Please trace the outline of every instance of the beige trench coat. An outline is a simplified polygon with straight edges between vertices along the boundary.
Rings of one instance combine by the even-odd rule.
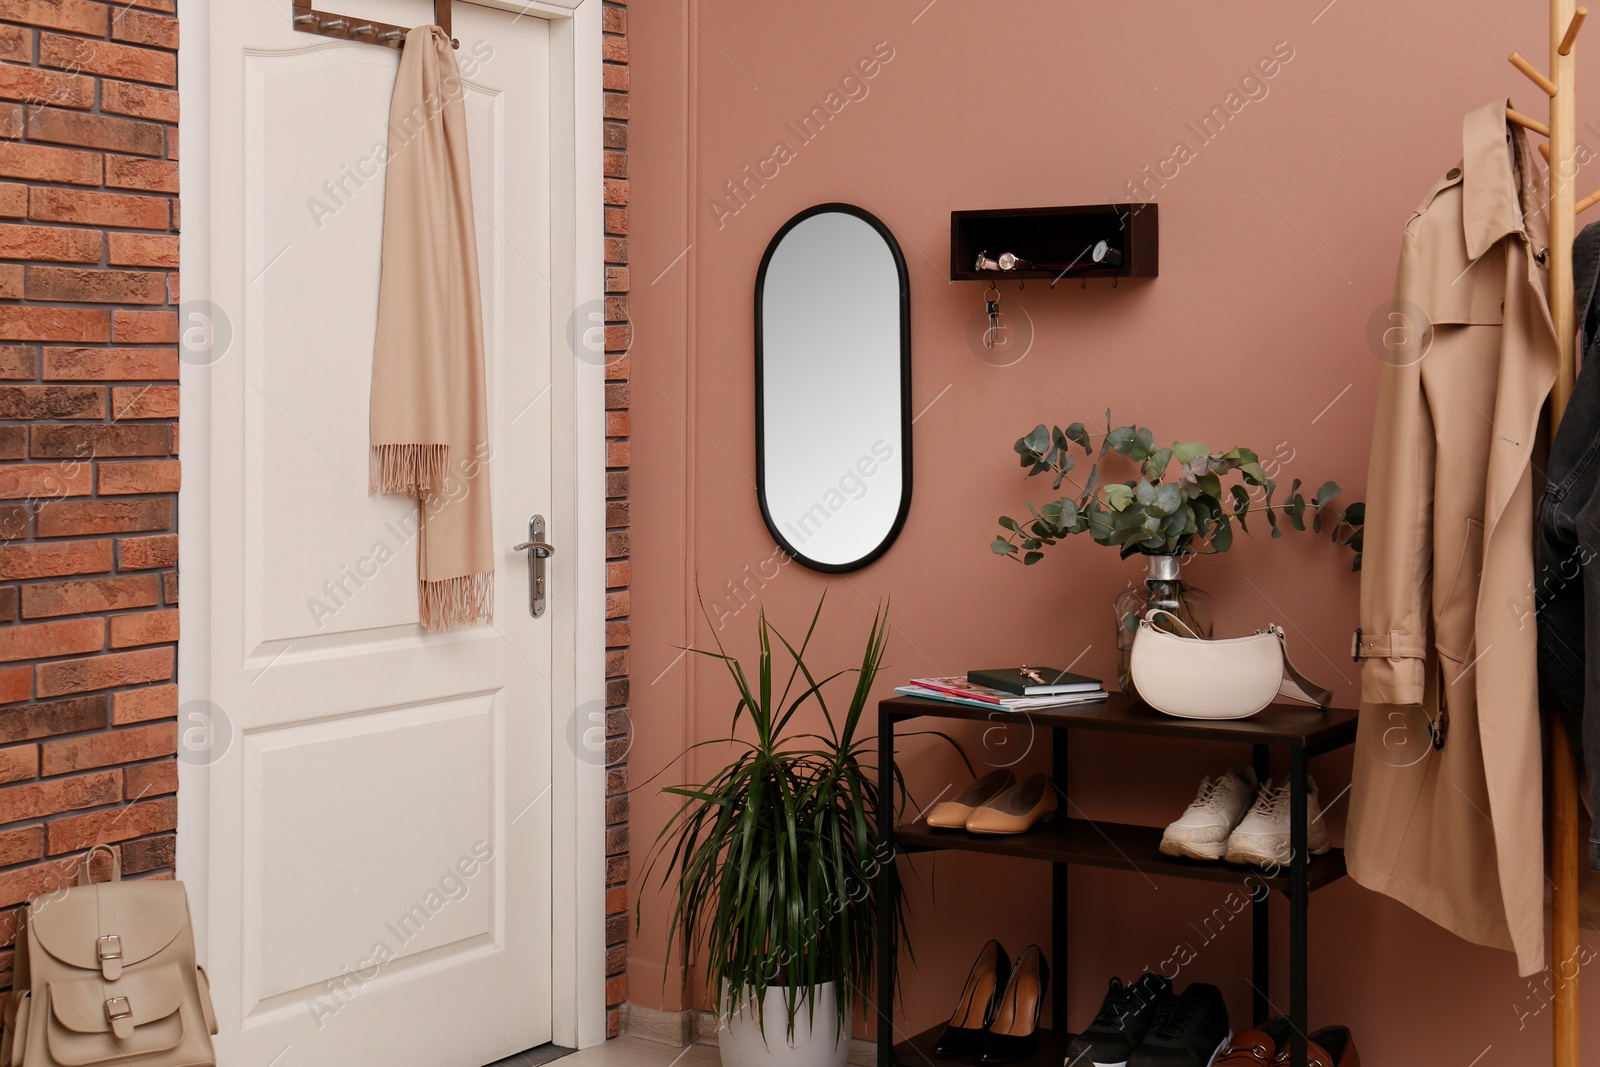
[[[1393,897],[1466,940],[1514,950],[1521,975],[1544,967],[1544,843],[1541,729],[1536,674],[1536,629],[1532,599],[1534,514],[1533,448],[1559,359],[1546,296],[1544,202],[1526,136],[1505,121],[1505,100],[1469,113],[1463,124],[1463,159],[1431,190],[1405,228],[1370,464],[1360,611],[1361,705],[1347,838],[1348,871],[1359,884]]]

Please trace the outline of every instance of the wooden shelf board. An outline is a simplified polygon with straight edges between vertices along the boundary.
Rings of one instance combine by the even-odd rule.
[[[907,852],[948,849],[1063,863],[1240,885],[1248,891],[1258,891],[1262,884],[1287,893],[1290,887],[1289,868],[1263,869],[1220,862],[1202,862],[1164,855],[1158,849],[1163,830],[1158,828],[1092,820],[1059,818],[1017,835],[977,835],[958,830],[934,830],[919,822],[895,827],[895,843]],[[1312,891],[1345,876],[1344,855],[1339,848],[1311,858],[1308,867],[1308,885]]]
[[[1250,718],[1227,720],[1192,720],[1164,715],[1120,693],[1109,693],[1106,700],[1052,709],[1015,712],[969,706],[909,696],[896,696],[880,702],[880,712],[899,720],[922,716],[997,722],[1010,721],[1030,722],[1040,728],[1093,730],[1202,741],[1243,743],[1324,751],[1350,744],[1355,740],[1357,713],[1354,709],[1330,709],[1324,712],[1304,705],[1274,704]]]
[[[948,1058],[935,1056],[933,1048],[944,1029],[943,1023],[894,1045],[890,1063],[904,1067],[981,1067],[979,1056]],[[1033,1055],[1014,1062],[1014,1067],[1061,1067],[1064,1061],[1067,1046],[1075,1035],[1071,1033],[1040,1028],[1039,1046]]]

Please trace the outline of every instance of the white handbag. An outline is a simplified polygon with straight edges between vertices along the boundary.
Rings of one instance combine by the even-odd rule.
[[[1218,720],[1246,718],[1259,712],[1280,695],[1325,709],[1331,701],[1331,693],[1304,678],[1289,661],[1283,629],[1275,624],[1248,636],[1227,639],[1203,640],[1169,610],[1154,608],[1145,613],[1135,634],[1131,654],[1131,675],[1137,696],[1156,710],[1175,717]]]

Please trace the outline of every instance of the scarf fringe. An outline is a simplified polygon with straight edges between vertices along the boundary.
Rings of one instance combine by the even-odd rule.
[[[493,621],[493,571],[488,571],[437,581],[419,581],[419,612],[421,625],[429,631]]]
[[[443,486],[448,470],[449,446],[444,444],[389,444],[371,445],[369,460],[369,493],[390,493],[403,492],[415,495],[423,490],[437,490]]]

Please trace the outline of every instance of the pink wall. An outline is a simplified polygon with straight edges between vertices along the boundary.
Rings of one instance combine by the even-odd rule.
[[[1282,478],[1337,479],[1357,498],[1365,481],[1377,366],[1365,334],[1391,287],[1401,225],[1432,183],[1459,159],[1461,115],[1501,94],[1540,114],[1544,102],[1504,60],[1509,50],[1545,55],[1545,4],[1531,0],[1422,5],[1363,0],[1188,5],[956,0],[786,4],[674,0],[632,6],[634,419],[634,865],[645,921],[630,947],[630,990],[637,1005],[679,1007],[677,960],[665,963],[664,897],[642,878],[644,857],[668,807],[645,778],[688,744],[724,733],[732,696],[716,665],[679,657],[676,645],[710,642],[693,590],[720,597],[775,554],[754,500],[752,294],[757,261],[774,230],[799,209],[826,200],[852,201],[878,213],[900,238],[912,285],[915,440],[916,489],[904,535],[869,569],[832,579],[790,564],[755,593],[778,624],[799,628],[820,593],[830,594],[818,660],[839,667],[854,658],[876,602],[892,596],[895,627],[883,692],[906,676],[994,663],[1066,661],[1091,644],[1079,667],[1110,676],[1114,661],[1109,602],[1137,570],[1094,544],[1070,544],[1028,571],[989,554],[995,518],[1038,490],[1020,479],[1010,443],[1037,422],[1095,421],[1107,407],[1165,437],[1289,454]],[[1313,1025],[1352,1024],[1369,1063],[1533,1063],[1547,1055],[1549,1010],[1505,954],[1465,944],[1347,881],[1316,894],[1312,905]],[[1003,369],[980,362],[967,339],[982,285],[947,282],[951,209],[1120,201],[1183,140],[1194,152],[1160,191],[1162,277],[1141,284],[1006,288],[1004,305],[1028,310],[1038,334],[1026,359]],[[1248,1009],[1248,931],[1242,922],[1208,945],[1193,928],[1223,897],[1215,886],[1087,870],[1073,874],[1072,959],[1051,961],[1072,983],[1072,1023],[1087,1021],[1109,977],[1161,964],[1184,941],[1199,951],[1179,979],[1219,982],[1242,1026]],[[1309,535],[1240,538],[1230,555],[1194,563],[1189,578],[1216,594],[1223,633],[1285,622],[1302,666],[1350,703],[1356,675],[1347,653],[1358,588],[1345,552]],[[977,946],[996,935],[1015,953],[1032,939],[1048,944],[1047,869],[954,854],[916,861],[911,882],[918,970],[907,969],[905,1027],[920,1030],[946,1015]],[[1199,779],[1248,753],[1082,737],[1073,748],[1070,798],[1088,815],[1161,825],[1184,807]],[[801,146],[786,125],[822,101],[881,41],[894,53],[813,142]],[[1209,144],[1187,127],[1221,103],[1275,46],[1293,55]],[[929,798],[965,774],[929,743],[903,746],[916,795]],[[727,182],[770,157],[782,139],[796,154],[735,213],[712,206]],[[755,607],[724,620],[723,641],[750,654]],[[1315,764],[1326,802],[1349,783],[1347,757]],[[712,749],[666,777],[694,781],[720,756]],[[1600,117],[1600,93],[1588,93],[1578,112]],[[1589,980],[1586,1001],[1600,1007],[1600,979]],[[1287,1005],[1281,967],[1272,998]],[[1586,1040],[1600,1061],[1600,1026]]]

